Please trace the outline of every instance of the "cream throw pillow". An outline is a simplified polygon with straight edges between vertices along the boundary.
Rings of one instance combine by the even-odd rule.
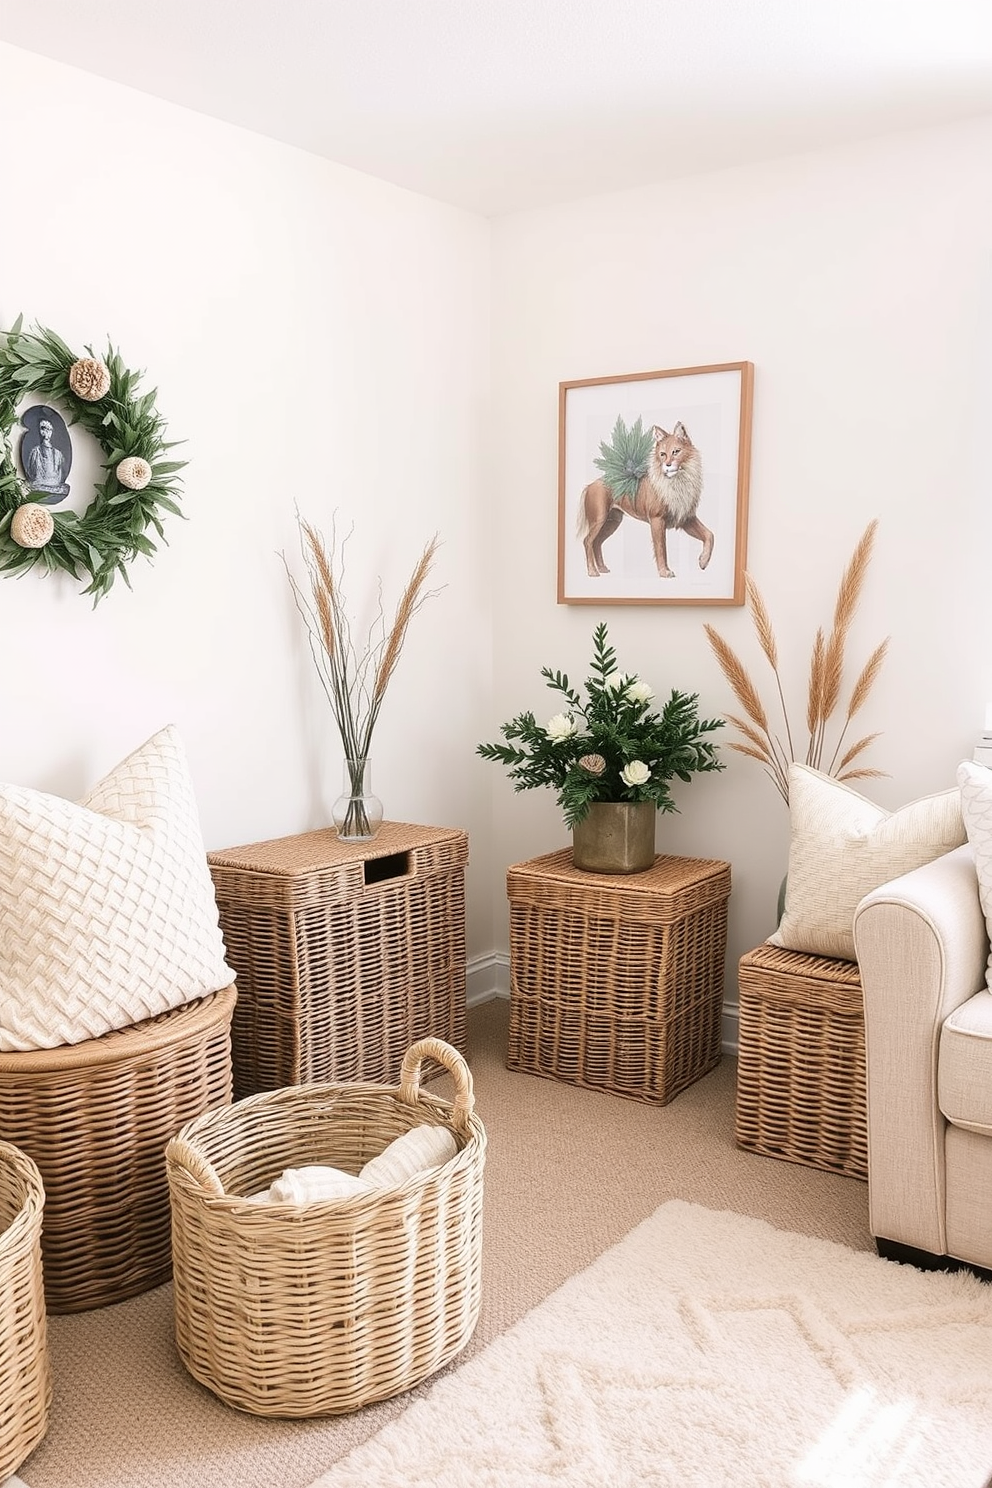
[[[129,1025],[230,985],[235,975],[226,963],[217,907],[184,750],[173,727],[159,732],[100,781],[80,804],[25,787],[0,783],[0,1050],[13,1051],[73,1044]]]
[[[890,813],[831,776],[795,763],[788,769],[791,831],[785,913],[770,943],[789,949],[855,961],[853,918],[857,904],[870,890],[961,845],[966,839],[959,788],[955,788],[913,802]]]
[[[980,901],[991,941],[992,937],[992,770],[972,761],[963,761],[958,767],[957,778],[961,793],[963,815],[968,839],[974,854]],[[986,973],[987,986],[992,990],[992,952],[990,952]]]

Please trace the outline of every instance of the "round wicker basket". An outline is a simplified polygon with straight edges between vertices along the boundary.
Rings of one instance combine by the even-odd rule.
[[[347,1412],[406,1390],[455,1356],[469,1340],[478,1320],[481,1286],[482,1184],[486,1136],[475,1112],[471,1075],[462,1055],[443,1040],[429,1038],[412,1045],[403,1059],[398,1087],[363,1083],[303,1085],[257,1094],[193,1120],[169,1143],[166,1156],[172,1204],[175,1324],[178,1350],[190,1373],[230,1405],[258,1415],[300,1417]],[[355,1173],[395,1138],[421,1124],[445,1125],[454,1135],[459,1151],[441,1166],[416,1174],[401,1185],[354,1197],[296,1205],[251,1202],[286,1168],[323,1163]],[[421,1066],[428,1059],[444,1065],[455,1079],[454,1101],[421,1092]]]
[[[171,1267],[170,1206],[164,1159],[165,1143],[190,1119],[212,1106],[230,1102],[232,1080],[230,1027],[237,993],[233,986],[139,1023],[72,1046],[0,1054],[0,1130],[37,1162],[45,1189],[45,1220],[42,1240],[47,1311],[65,1314],[113,1304],[168,1281]]]
[[[34,1162],[16,1146],[0,1141],[0,1483],[14,1473],[46,1434],[52,1393],[42,1275],[41,1232],[45,1196],[40,1173]]]

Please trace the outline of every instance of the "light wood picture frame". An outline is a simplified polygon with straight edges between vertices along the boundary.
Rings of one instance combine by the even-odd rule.
[[[753,363],[737,362],[559,383],[558,602],[562,604],[644,604],[743,605],[753,389]]]

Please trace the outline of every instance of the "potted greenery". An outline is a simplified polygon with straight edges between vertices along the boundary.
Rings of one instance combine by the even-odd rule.
[[[643,870],[653,865],[655,813],[678,811],[668,784],[676,778],[688,783],[694,773],[724,769],[715,745],[704,737],[723,726],[723,719],[699,719],[697,695],[673,690],[660,712],[653,709],[654,690],[634,674],[621,672],[604,622],[593,633],[593,657],[583,699],[564,673],[541,668],[549,689],[561,695],[568,707],[540,725],[531,711],[521,713],[499,728],[506,742],[477,745],[477,754],[504,765],[516,791],[551,787],[573,836],[574,866],[587,871],[629,873]]]

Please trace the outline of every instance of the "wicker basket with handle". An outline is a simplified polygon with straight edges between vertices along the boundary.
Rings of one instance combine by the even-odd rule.
[[[481,1292],[482,1186],[486,1134],[474,1111],[472,1076],[461,1054],[441,1039],[427,1038],[411,1046],[403,1058],[398,1087],[364,1083],[313,1083],[260,1093],[189,1122],[168,1145],[166,1156],[172,1206],[175,1327],[178,1350],[189,1372],[228,1404],[258,1415],[300,1417],[344,1413],[406,1390],[453,1358],[466,1345],[477,1323]],[[447,1126],[459,1149],[448,1161],[400,1184],[353,1197],[296,1205],[253,1202],[284,1169],[324,1164],[356,1173],[394,1139],[422,1123]],[[445,1066],[454,1078],[454,1101],[421,1090],[422,1065],[431,1059]]]
[[[46,1315],[42,1273],[41,1237],[44,1193],[40,1172],[31,1158],[13,1144],[0,1141],[0,1482],[15,1472],[46,1434],[52,1390],[46,1328]]]

